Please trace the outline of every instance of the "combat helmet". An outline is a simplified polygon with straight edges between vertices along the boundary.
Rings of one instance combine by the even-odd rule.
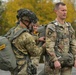
[[[19,20],[23,21],[21,20],[28,21],[31,23],[37,23],[38,19],[34,12],[31,11],[27,9],[19,9],[17,12],[17,19],[21,19]]]

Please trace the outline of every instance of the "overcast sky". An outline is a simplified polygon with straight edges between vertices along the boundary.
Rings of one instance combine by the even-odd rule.
[[[9,1],[7,0],[1,0],[4,1]]]

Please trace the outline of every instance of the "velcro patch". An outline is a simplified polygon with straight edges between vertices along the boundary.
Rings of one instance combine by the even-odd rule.
[[[5,44],[1,45],[0,46],[0,50],[3,50],[5,48]]]

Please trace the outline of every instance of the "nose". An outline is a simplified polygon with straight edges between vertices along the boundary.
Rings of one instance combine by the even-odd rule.
[[[65,14],[67,14],[67,11],[64,11]]]

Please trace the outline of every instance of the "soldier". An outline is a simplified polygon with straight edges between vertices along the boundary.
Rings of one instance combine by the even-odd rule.
[[[43,54],[43,50],[44,50],[45,46],[44,46],[44,43],[45,43],[45,35],[44,35],[45,31],[43,30],[44,28],[42,26],[39,26],[39,23],[36,23],[36,24],[30,24],[30,29],[29,30],[30,30],[30,34],[33,35],[34,38],[36,42],[36,45],[40,47],[43,47],[43,50],[41,51],[41,56]],[[42,60],[41,57],[39,56],[41,60],[40,61]],[[41,30],[42,29],[42,30]],[[44,32],[43,31],[44,31]]]
[[[29,30],[30,30],[31,35],[33,35],[34,39],[35,39],[36,43],[37,46],[42,47],[43,46],[43,48],[41,52],[41,56],[38,57],[40,58],[40,62],[43,62],[44,60],[43,56],[44,54],[43,54],[45,50],[45,44],[44,43],[45,43],[45,25],[44,26],[42,25],[42,26],[39,26],[39,24],[37,23],[36,24],[30,24],[30,29]],[[43,72],[41,71],[41,73],[38,74],[42,75],[41,73]],[[39,63],[39,62],[38,62]],[[44,74],[43,75],[44,75]]]
[[[38,42],[38,32],[37,31],[38,27],[38,23],[35,24],[31,23],[29,28],[31,36],[32,34],[36,42],[36,46]]]
[[[57,16],[55,20],[52,22],[48,24],[46,31],[46,50],[47,56],[44,57],[46,58],[45,61],[46,59],[45,64],[45,71],[46,75],[72,75],[72,68],[73,64],[76,69],[76,45],[75,32],[70,23],[65,22],[65,21],[67,14],[67,9],[66,5],[62,2],[59,2],[55,4],[55,9],[54,9]],[[62,59],[62,61],[59,61],[59,59]]]
[[[32,22],[33,24],[37,23],[38,19],[35,14],[31,11],[27,9],[21,9],[17,11],[19,12],[18,13],[17,18],[19,22],[18,21],[18,25],[14,28],[14,33],[15,33],[22,29],[26,29],[26,31],[22,33],[16,38],[12,41],[13,45],[15,46],[16,50],[14,50],[15,55],[16,57],[17,63],[17,67],[13,72],[12,71],[13,75],[36,75],[36,71],[35,74],[34,72],[37,68],[38,64],[36,63],[39,61],[39,57],[41,54],[42,47],[41,49],[41,47],[37,47],[36,44],[36,43],[33,37],[29,32],[29,26]],[[32,70],[33,69],[30,70],[28,67],[28,63],[30,62],[35,66],[30,66],[30,68],[33,68],[34,67],[36,69]],[[27,56],[29,56],[31,60],[28,62],[29,59],[27,59]],[[29,72],[32,71],[33,73]]]
[[[45,29],[41,27],[43,26],[39,26],[39,23],[35,23],[37,24],[30,24],[30,29],[29,29],[31,34],[33,35],[36,41],[37,45],[41,47],[43,44],[39,45],[40,42],[45,42],[45,40],[43,39],[45,39],[44,35],[45,31],[42,29]],[[43,33],[43,31],[44,31],[44,32]],[[41,34],[42,34],[42,35],[41,36]]]

